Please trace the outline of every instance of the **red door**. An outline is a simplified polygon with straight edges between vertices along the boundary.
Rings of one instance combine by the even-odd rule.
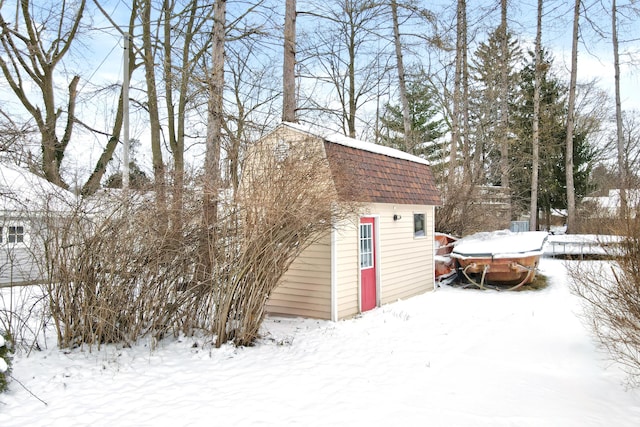
[[[377,291],[376,280],[376,252],[374,218],[367,217],[360,219],[360,233],[359,237],[360,247],[360,264],[361,286],[361,308],[362,312],[372,309],[376,306],[376,295]]]

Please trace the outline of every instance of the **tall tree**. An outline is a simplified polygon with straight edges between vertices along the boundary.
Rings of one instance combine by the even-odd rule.
[[[295,91],[296,41],[296,0],[286,0],[285,9],[284,38],[283,82],[283,101],[282,120],[289,122],[296,122],[296,95]]]
[[[611,5],[612,27],[612,39],[614,66],[615,107],[617,144],[616,143],[617,159],[619,173],[620,205],[620,215],[623,220],[628,214],[627,191],[627,173],[624,161],[624,135],[620,88],[620,67],[618,33],[617,18],[617,7],[616,0],[613,0]]]
[[[61,174],[61,166],[73,134],[78,83],[80,79],[79,75],[72,76],[68,82],[66,105],[61,107],[56,101],[56,85],[59,84],[57,68],[69,51],[78,33],[85,8],[85,0],[46,7],[34,7],[29,0],[21,0],[18,5],[16,17],[19,21],[12,27],[0,11],[0,41],[4,50],[0,57],[0,67],[6,80],[12,91],[35,122],[41,136],[42,171],[46,179],[62,187],[68,187]],[[30,92],[30,84],[34,84],[38,89],[39,101]],[[62,136],[57,135],[62,126]],[[65,123],[61,126],[63,119]]]
[[[534,82],[533,105],[532,130],[532,158],[531,181],[530,221],[529,226],[530,230],[535,231],[538,227],[538,207],[537,203],[538,199],[539,163],[540,132],[539,128],[540,118],[540,104],[542,69],[543,69],[542,58],[542,48],[541,44],[542,26],[543,0],[538,0],[537,5],[537,13],[536,36],[534,48]]]
[[[581,0],[575,0],[573,19],[572,44],[571,67],[568,104],[568,110],[566,126],[566,162],[565,166],[566,180],[567,216],[567,233],[576,233],[576,203],[575,199],[574,168],[574,149],[573,145],[575,116],[576,88],[577,82],[578,49],[579,33],[579,24]]]
[[[314,95],[327,92],[323,90],[315,90],[308,98],[321,113],[337,118],[345,134],[351,137],[356,136],[359,109],[367,102],[376,98],[376,91],[385,74],[380,72],[378,63],[386,63],[387,52],[379,47],[374,31],[380,26],[383,9],[378,3],[367,0],[335,0],[317,4],[317,9],[298,13],[316,18],[318,25],[313,44],[309,49],[308,57],[313,60],[304,66],[314,69],[308,76],[331,91],[330,101],[320,100]],[[333,100],[337,100],[338,108],[331,104]],[[383,55],[385,60],[380,60]]]
[[[204,219],[206,226],[215,228],[217,219],[217,207],[220,188],[221,184],[220,161],[224,115],[223,107],[224,75],[224,60],[226,25],[226,0],[216,0],[214,8],[214,21],[212,33],[212,67],[207,81],[208,95],[208,110],[206,144],[204,172]]]
[[[391,0],[390,7],[392,16],[393,36],[396,59],[396,65],[398,76],[398,85],[401,107],[404,132],[404,141],[405,151],[409,151],[410,147],[414,145],[413,139],[411,114],[410,114],[405,77],[405,71],[400,33],[400,29],[398,17],[398,6],[396,0]]]
[[[553,58],[542,49],[529,53],[529,59],[520,72],[521,90],[518,106],[514,110],[515,124],[514,129],[518,138],[511,159],[513,166],[511,179],[512,185],[512,195],[516,212],[525,212],[530,209],[531,203],[533,174],[521,173],[532,169],[535,159],[533,152],[535,142],[533,138],[534,124],[538,127],[539,171],[539,182],[536,203],[548,219],[552,208],[564,209],[565,203],[564,177],[558,178],[559,173],[564,175],[564,160],[563,149],[566,138],[566,88],[559,78],[553,74]],[[538,118],[534,120],[536,112],[536,101],[538,104]]]
[[[452,194],[456,191],[457,186],[456,171],[458,164],[457,156],[460,142],[463,138],[461,130],[464,128],[464,122],[461,118],[464,107],[463,77],[466,66],[466,43],[467,39],[466,4],[466,0],[458,0],[456,11],[456,46],[454,78],[453,99],[453,107],[451,117],[451,131],[450,156],[447,187],[447,193]]]
[[[518,106],[514,110],[515,125],[514,130],[517,135],[516,145],[510,160],[514,166],[511,177],[515,213],[523,213],[530,209],[531,185],[532,174],[521,172],[531,170],[533,162],[533,140],[532,136],[535,86],[535,75],[539,72],[540,97],[539,120],[539,182],[537,194],[537,206],[544,215],[548,228],[552,209],[567,209],[566,163],[567,99],[568,88],[562,79],[552,73],[552,58],[543,49],[540,53],[541,61],[537,63],[534,52],[530,52],[530,61],[526,63],[521,72],[522,92]],[[571,154],[573,161],[572,177],[574,181],[574,193],[577,198],[585,196],[590,190],[589,174],[594,163],[596,153],[590,141],[599,119],[586,107],[590,105],[602,105],[601,98],[593,98],[589,92],[581,91],[580,96],[582,108],[576,109],[576,124],[572,142],[573,150]]]
[[[510,170],[509,153],[510,137],[511,133],[509,127],[509,88],[512,87],[509,77],[512,72],[509,61],[510,40],[507,22],[507,0],[501,0],[501,22],[499,27],[501,59],[500,64],[500,83],[499,87],[500,97],[500,115],[499,119],[500,127],[499,137],[500,143],[500,160],[501,186],[508,188],[510,185],[509,178]],[[507,204],[511,205],[510,198]]]
[[[166,193],[166,184],[165,167],[163,159],[161,140],[161,126],[159,108],[159,99],[157,91],[156,78],[155,53],[155,47],[153,41],[151,22],[152,0],[141,0],[142,42],[142,59],[145,72],[146,91],[147,101],[147,110],[149,122],[154,178],[154,182],[157,208],[162,213],[167,212]]]
[[[511,168],[509,152],[512,136],[509,111],[518,93],[519,76],[516,70],[520,64],[522,55],[518,42],[509,32],[505,36],[500,26],[489,35],[488,41],[480,43],[475,52],[471,68],[473,72],[474,89],[470,97],[473,114],[472,124],[474,129],[473,140],[473,181],[480,185],[488,184],[509,187],[509,178],[504,177],[505,168],[508,175]],[[505,53],[503,45],[508,46]]]
[[[162,63],[162,80],[164,84],[164,106],[167,116],[166,134],[173,164],[172,203],[173,222],[172,227],[181,227],[180,215],[182,210],[185,173],[185,146],[189,116],[189,107],[195,105],[193,93],[198,89],[193,87],[195,71],[206,53],[206,44],[198,39],[198,35],[203,33],[204,26],[208,23],[211,17],[212,9],[199,0],[189,0],[182,9],[177,9],[178,3],[168,0],[163,0],[162,12],[159,16],[158,25],[162,31],[158,42]],[[174,31],[178,27],[182,31]]]

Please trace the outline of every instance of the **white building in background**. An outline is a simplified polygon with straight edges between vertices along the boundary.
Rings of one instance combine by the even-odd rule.
[[[54,217],[68,211],[75,201],[75,195],[22,168],[12,165],[0,162],[0,287],[36,283],[46,278],[43,261],[44,257],[42,240],[43,232],[46,226],[46,219]]]
[[[586,197],[582,199],[583,206],[593,210],[595,215],[593,216],[604,217],[614,217],[618,216],[621,204],[620,200],[620,189],[610,189],[607,196],[591,197]],[[630,209],[630,213],[632,217],[635,217],[640,206],[640,189],[631,189],[626,190],[627,198],[627,202]]]

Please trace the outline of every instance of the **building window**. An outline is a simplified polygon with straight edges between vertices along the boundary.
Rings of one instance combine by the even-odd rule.
[[[8,229],[8,243],[22,243],[24,240],[24,227],[22,226],[9,226]]]
[[[369,223],[360,224],[360,269],[372,268],[374,266],[373,259],[373,225]]]
[[[419,214],[414,214],[414,237],[423,237],[426,235],[425,214],[423,213],[417,213]]]

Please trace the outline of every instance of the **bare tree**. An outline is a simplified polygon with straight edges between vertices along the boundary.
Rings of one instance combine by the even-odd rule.
[[[312,71],[307,76],[332,90],[332,96],[329,102],[318,99],[312,93],[309,97],[316,110],[337,118],[345,134],[351,137],[356,136],[359,109],[366,103],[376,98],[378,86],[383,79],[387,66],[387,52],[379,48],[374,30],[379,26],[383,9],[375,2],[368,0],[337,0],[317,5],[317,10],[300,12],[298,14],[317,18],[318,28],[308,52],[309,61],[303,65]],[[336,97],[339,104],[339,109],[329,105]],[[315,91],[321,93],[326,91]]]
[[[204,169],[203,198],[203,219],[205,224],[214,230],[217,219],[217,208],[221,184],[220,161],[224,115],[223,107],[224,73],[224,63],[226,20],[226,0],[220,0],[215,3],[213,16],[214,22],[212,31],[211,70],[207,77],[208,107],[206,145],[206,153]]]
[[[80,77],[76,75],[70,78],[68,85],[66,105],[60,106],[56,101],[56,68],[69,51],[78,33],[85,8],[85,0],[53,6],[49,9],[34,8],[29,0],[19,1],[18,18],[22,20],[12,27],[0,11],[0,39],[4,54],[0,56],[0,67],[12,91],[36,123],[41,137],[42,161],[42,171],[48,180],[62,187],[68,187],[61,175],[61,165],[66,153],[66,149],[72,137],[74,126],[77,90]],[[29,91],[30,82],[38,88],[39,101]],[[57,136],[63,116],[67,118],[63,126],[62,136]],[[38,10],[41,14],[35,15]]]
[[[573,20],[572,43],[571,69],[568,102],[567,122],[566,123],[566,144],[565,148],[566,152],[565,159],[566,189],[567,205],[567,233],[575,233],[576,227],[576,211],[575,190],[573,170],[574,168],[574,140],[575,111],[577,76],[578,45],[579,37],[579,24],[581,0],[575,0]]]
[[[620,87],[620,66],[617,17],[617,9],[616,0],[613,0],[611,5],[612,25],[612,39],[614,66],[615,105],[616,127],[617,142],[616,146],[617,150],[617,158],[620,183],[619,182],[620,194],[620,215],[622,220],[628,215],[627,196],[627,175],[624,163],[624,141]]]
[[[457,186],[456,171],[458,164],[457,158],[460,141],[462,138],[461,131],[463,127],[461,120],[463,105],[463,68],[467,65],[463,64],[466,60],[466,0],[458,0],[456,12],[456,45],[455,66],[453,96],[453,108],[451,120],[451,135],[450,154],[447,193],[453,195]]]
[[[226,166],[224,175],[225,179],[225,185],[231,188],[236,193],[240,181],[243,159],[246,146],[248,142],[262,136],[281,112],[275,104],[280,95],[279,86],[273,73],[273,69],[277,66],[274,59],[262,58],[258,60],[255,56],[256,52],[261,49],[259,41],[251,38],[245,38],[235,42],[227,50],[226,58],[228,79],[227,88],[228,99],[223,126],[225,135],[223,147]]]
[[[396,57],[396,65],[398,76],[398,87],[402,110],[405,146],[405,151],[409,152],[409,148],[413,146],[412,123],[409,107],[405,77],[405,72],[402,47],[398,17],[398,6],[396,0],[391,0],[390,6],[392,17],[395,53]]]
[[[535,59],[533,107],[532,130],[532,166],[531,189],[530,212],[530,230],[534,231],[537,230],[538,208],[537,204],[538,194],[539,160],[540,136],[539,128],[540,116],[540,99],[542,72],[542,48],[541,44],[542,28],[543,0],[538,0],[537,5],[537,15],[536,36],[534,50],[535,48]]]
[[[284,35],[284,49],[283,72],[283,103],[282,120],[289,122],[296,122],[296,92],[295,88],[296,42],[296,0],[286,0],[285,12]]]
[[[499,89],[500,95],[500,135],[500,168],[501,178],[500,182],[502,187],[510,188],[510,181],[509,177],[511,164],[509,154],[510,129],[509,128],[509,91],[510,83],[509,79],[510,65],[508,60],[509,56],[509,34],[507,20],[507,0],[501,0],[501,22],[499,27],[501,56],[500,69],[501,84]],[[508,201],[509,207],[511,211],[511,198],[509,197]]]
[[[615,261],[603,263],[580,263],[570,264],[568,269],[571,276],[570,284],[572,291],[582,298],[584,310],[584,321],[591,327],[596,339],[609,354],[610,358],[618,363],[627,374],[627,383],[634,388],[640,386],[640,307],[638,303],[640,295],[640,228],[638,218],[632,219],[626,218],[627,234],[619,245],[608,254]]]
[[[156,202],[159,212],[167,212],[166,191],[166,185],[165,167],[163,159],[161,140],[161,126],[159,108],[159,98],[157,92],[155,62],[155,48],[153,42],[151,20],[152,0],[141,0],[142,42],[142,56],[145,73],[146,90],[152,155],[152,159],[154,176],[154,184],[156,195]]]

